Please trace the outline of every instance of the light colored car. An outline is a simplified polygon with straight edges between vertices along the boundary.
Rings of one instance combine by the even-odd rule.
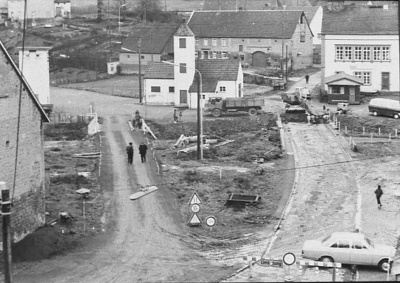
[[[379,267],[383,271],[387,271],[390,267],[390,260],[394,259],[395,252],[395,248],[389,246],[376,244],[367,237],[361,233],[345,232],[335,232],[330,235],[322,239],[305,241],[302,251],[302,257],[309,259],[326,262],[335,262],[344,264],[365,265],[374,265]]]
[[[295,89],[295,93],[299,95],[301,98],[306,99],[311,99],[311,94],[310,90],[306,87],[296,87]]]

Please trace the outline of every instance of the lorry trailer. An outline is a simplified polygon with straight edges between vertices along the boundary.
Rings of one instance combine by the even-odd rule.
[[[205,104],[204,108],[204,112],[211,112],[214,117],[220,117],[222,113],[243,111],[248,112],[252,116],[256,115],[258,110],[261,110],[264,105],[264,98],[247,97],[233,98],[224,98],[214,97],[209,99]]]

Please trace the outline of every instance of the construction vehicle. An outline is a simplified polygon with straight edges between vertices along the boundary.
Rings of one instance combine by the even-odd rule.
[[[211,112],[214,117],[220,117],[222,113],[243,111],[247,112],[252,116],[256,115],[258,110],[261,110],[264,105],[264,98],[245,97],[235,98],[225,98],[225,99],[218,97],[213,97],[208,100],[205,104],[204,108],[204,112]]]

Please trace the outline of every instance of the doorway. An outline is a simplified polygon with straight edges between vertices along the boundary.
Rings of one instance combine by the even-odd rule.
[[[388,72],[382,72],[381,79],[381,90],[384,91],[389,91],[390,89],[390,73]]]

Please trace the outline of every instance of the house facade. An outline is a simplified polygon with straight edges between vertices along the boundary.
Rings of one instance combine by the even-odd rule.
[[[197,98],[197,77],[200,72],[201,76],[201,81],[202,105],[210,97],[240,97],[243,92],[243,72],[239,60],[227,60],[223,59],[211,60],[199,60],[195,63],[195,35],[186,23],[182,23],[176,32],[173,37],[174,43],[174,62],[152,62],[148,64],[144,78],[144,87],[145,91],[144,100],[145,104],[165,104],[176,106],[174,107],[195,109],[198,107]]]
[[[70,18],[71,18],[71,0],[54,0],[55,16],[55,17]]]
[[[325,83],[328,88],[327,92],[328,104],[336,104],[341,102],[345,102],[351,104],[360,104],[361,99],[360,94],[360,86],[363,85],[363,81],[359,78],[354,76],[349,75],[343,72],[330,76],[325,79]]]
[[[321,70],[321,85],[326,90],[325,78],[341,72],[360,78],[364,84],[360,87],[360,92],[373,93],[380,91],[399,91],[399,48],[397,14],[397,6],[384,6],[380,7],[360,6],[345,6],[341,11],[335,12],[330,11],[324,7],[324,18],[322,30],[322,56],[323,60]]]
[[[161,62],[164,56],[173,56],[174,48],[173,35],[176,31],[178,27],[175,25],[155,25],[153,26],[148,26],[134,27],[129,36],[122,42],[122,46],[119,55],[119,64],[121,69],[121,73],[125,74],[138,72],[139,66],[139,51],[140,53],[140,62],[145,71],[148,62]]]
[[[27,81],[21,73],[2,43],[0,43],[0,76],[5,83],[1,84],[0,97],[0,168],[2,169],[1,180],[5,182],[11,193],[12,199],[12,213],[11,222],[13,242],[17,242],[41,226],[45,225],[45,170],[44,155],[43,122],[50,122],[48,117]]]
[[[22,73],[28,82],[34,93],[37,97],[42,106],[51,104],[50,97],[50,81],[49,58],[49,51],[52,47],[42,47],[26,46],[23,51],[21,47],[17,48],[19,55],[19,67]]]
[[[28,19],[46,19],[55,17],[54,0],[31,0],[27,2],[27,8],[26,15]],[[23,21],[25,10],[25,0],[8,0],[8,18],[14,21]]]
[[[244,66],[248,65],[259,68],[280,68],[287,54],[289,67],[296,69],[304,68],[312,65],[313,49],[313,35],[307,20],[303,11],[271,10],[261,10],[259,11],[195,11],[189,21],[189,25],[196,36],[196,47],[197,55],[201,59],[225,59],[232,58],[241,60]]]

